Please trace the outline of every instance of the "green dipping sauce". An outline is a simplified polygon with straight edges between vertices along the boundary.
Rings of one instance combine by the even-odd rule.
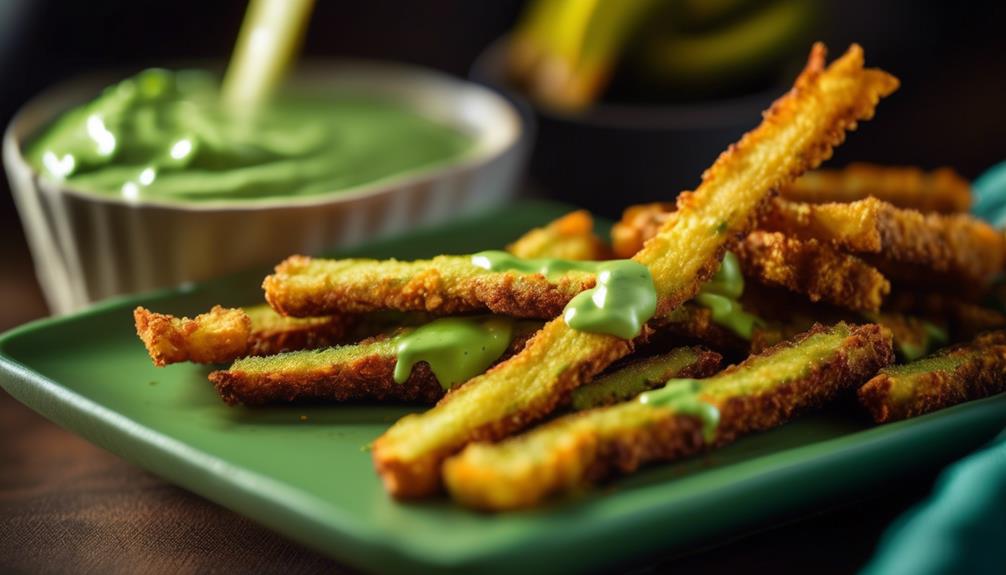
[[[408,378],[415,364],[422,361],[427,363],[443,388],[449,389],[483,372],[501,357],[511,343],[514,327],[513,321],[506,318],[480,318],[448,317],[432,321],[398,338],[396,349],[397,359],[393,376],[396,383],[404,383]]]
[[[98,98],[64,114],[26,147],[27,160],[44,176],[88,192],[134,200],[144,199],[194,201],[251,199],[284,196],[311,196],[350,188],[458,158],[473,148],[472,138],[454,128],[424,117],[399,103],[359,94],[285,94],[251,117],[223,108],[220,102],[218,81],[208,72],[151,69],[107,88]]]
[[[696,303],[711,310],[712,321],[726,328],[735,334],[747,340],[752,338],[754,327],[762,323],[761,319],[744,311],[742,305],[738,300],[744,292],[744,281],[737,256],[733,253],[728,251],[724,256],[720,266],[713,278],[703,285],[695,299]]]
[[[577,295],[566,305],[563,316],[566,323],[574,330],[612,335],[625,339],[632,339],[639,335],[643,325],[655,314],[657,301],[653,279],[647,267],[632,260],[613,260],[600,262],[563,260],[546,258],[538,259],[522,259],[501,251],[485,251],[472,255],[472,265],[491,271],[515,271],[523,273],[539,273],[547,277],[561,274],[568,271],[583,271],[596,274],[597,286]]]
[[[664,387],[640,394],[637,399],[641,404],[671,409],[677,413],[698,418],[702,422],[704,439],[708,443],[714,440],[720,417],[720,412],[716,406],[700,399],[699,394],[702,385],[700,380],[692,379],[670,379]]]

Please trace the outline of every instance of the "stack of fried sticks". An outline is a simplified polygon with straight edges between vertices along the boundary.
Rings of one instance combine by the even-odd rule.
[[[879,100],[897,89],[897,80],[883,71],[865,68],[858,45],[825,68],[823,46],[817,45],[793,89],[774,104],[760,125],[719,157],[695,191],[682,193],[676,203],[630,207],[612,232],[613,250],[594,235],[590,214],[578,211],[525,235],[506,248],[516,257],[591,260],[627,257],[649,268],[657,295],[657,312],[634,340],[571,329],[559,315],[571,298],[596,284],[592,273],[572,271],[556,275],[482,269],[468,256],[442,256],[422,261],[328,260],[294,256],[263,282],[269,306],[213,310],[190,320],[136,309],[136,329],[157,366],[184,361],[234,364],[209,376],[225,402],[252,406],[291,401],[398,400],[436,403],[429,411],[404,417],[373,443],[373,460],[388,492],[399,498],[423,498],[445,489],[460,503],[484,510],[523,508],[654,461],[669,460],[726,444],[745,434],[778,426],[801,412],[853,391],[878,422],[908,417],[1005,390],[1006,336],[1006,317],[981,303],[1006,261],[1004,234],[966,215],[970,199],[968,184],[950,171],[856,165],[837,171],[803,172],[816,168],[861,120],[870,119]],[[509,346],[490,370],[446,391],[427,364],[417,363],[404,383],[395,383],[396,341],[437,316],[490,313],[520,318]],[[736,304],[758,319],[751,331],[733,329],[695,297],[713,279],[728,249],[743,271],[745,287]],[[919,360],[934,348],[953,342],[964,342]],[[722,357],[738,362],[720,371]]]

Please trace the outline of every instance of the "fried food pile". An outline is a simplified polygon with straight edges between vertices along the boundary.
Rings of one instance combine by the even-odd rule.
[[[792,88],[765,113],[762,123],[717,158],[695,190],[680,193],[674,202],[629,206],[611,232],[611,247],[595,233],[591,214],[580,210],[527,233],[502,250],[413,261],[290,257],[263,282],[268,307],[215,308],[190,320],[136,308],[136,329],[156,366],[182,362],[227,364],[208,376],[225,403],[257,406],[302,401],[384,400],[432,404],[428,410],[403,417],[372,443],[372,459],[387,491],[396,498],[416,500],[446,491],[460,504],[490,512],[526,508],[653,463],[686,457],[779,425],[843,396],[855,397],[878,423],[911,417],[1006,390],[1006,318],[988,299],[1006,264],[1006,235],[967,214],[970,198],[967,182],[945,167],[936,171],[857,164],[836,171],[817,168],[860,122],[871,118],[879,101],[898,88],[897,78],[864,66],[863,50],[855,45],[828,66],[820,43]],[[611,330],[605,322],[617,304],[632,308],[632,334]],[[576,323],[576,314],[593,314],[605,321]]]

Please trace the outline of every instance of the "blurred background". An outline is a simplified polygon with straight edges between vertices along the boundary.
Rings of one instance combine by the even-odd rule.
[[[999,3],[872,1],[797,2],[798,8],[769,28],[765,51],[751,54],[752,36],[737,25],[763,14],[768,7],[794,3],[719,0],[678,3],[692,10],[654,19],[635,34],[617,61],[611,80],[587,102],[564,103],[524,78],[509,93],[519,99],[534,92],[525,111],[536,120],[538,141],[523,193],[563,199],[614,217],[627,202],[666,199],[690,187],[723,146],[757,123],[755,112],[781,93],[805,57],[812,39],[824,40],[835,54],[854,41],[865,46],[868,62],[894,72],[903,82],[901,90],[881,106],[877,119],[840,149],[832,165],[856,161],[954,167],[969,179],[1003,158],[1006,139],[1006,36],[1000,32],[1006,9]],[[27,99],[52,84],[95,69],[133,70],[188,61],[223,61],[230,55],[246,2],[178,0],[162,5],[122,1],[62,2],[46,0],[5,0],[0,3],[0,63],[5,85],[0,97],[0,117],[6,122]],[[304,58],[349,57],[404,61],[507,87],[515,85],[513,74],[504,73],[489,46],[517,25],[525,3],[518,0],[472,2],[463,0],[346,2],[319,0],[303,48]],[[0,257],[5,270],[0,276],[0,330],[45,314],[10,194],[0,194]],[[672,41],[680,39],[714,39],[714,47],[684,61],[661,60],[663,53],[687,53]],[[722,72],[694,79],[687,68],[711,52],[719,55]]]

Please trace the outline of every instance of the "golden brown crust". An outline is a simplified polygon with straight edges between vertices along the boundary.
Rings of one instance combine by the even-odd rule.
[[[667,318],[658,318],[653,322],[657,333],[655,337],[662,339],[668,337],[680,342],[694,342],[709,346],[714,349],[746,354],[749,350],[749,342],[738,336],[726,328],[714,322],[711,311],[692,302],[688,302],[675,309]]]
[[[134,318],[137,334],[144,344],[154,364],[159,367],[178,362],[189,361],[197,363],[217,363],[229,361],[244,354],[248,347],[252,334],[251,321],[242,309],[229,309],[215,305],[210,311],[191,319],[186,317],[178,318],[174,316],[152,312],[142,307],[134,309]]]
[[[531,507],[558,493],[570,492],[613,475],[630,473],[646,463],[676,459],[707,449],[698,417],[668,409],[629,402],[605,408],[588,410],[554,420],[523,435],[495,444],[472,444],[445,464],[445,481],[452,497],[467,506],[491,512]],[[839,392],[853,388],[892,360],[890,340],[876,325],[854,327],[842,338],[800,376],[773,382],[758,391],[744,390],[742,382],[719,386],[707,384],[698,396],[717,407],[720,413],[715,445],[724,445],[744,434],[778,426],[799,413],[833,399]],[[753,364],[799,345],[815,335],[835,328],[816,327],[793,341],[784,342],[714,376],[713,380],[730,381],[732,376],[750,369]]]
[[[674,203],[666,202],[657,202],[653,203],[633,205],[626,208],[623,212],[622,219],[611,228],[612,248],[616,258],[630,258],[641,250],[646,241],[657,234],[660,229],[670,218],[676,207]]]
[[[507,251],[518,257],[527,259],[542,258],[552,258],[581,261],[602,260],[611,258],[611,251],[593,231],[593,218],[587,210],[578,210],[565,215],[551,222],[546,227],[531,229],[507,247]]]
[[[830,156],[833,148],[859,120],[870,118],[879,99],[897,89],[897,80],[882,71],[864,69],[862,50],[856,45],[825,70],[825,47],[818,43],[793,89],[771,106],[761,125],[723,153],[705,174],[697,191],[679,196],[677,212],[633,259],[649,267],[658,296],[658,314],[665,315],[695,295],[701,285],[711,277],[730,243],[750,230],[759,207],[773,191]],[[553,410],[574,389],[632,350],[632,343],[614,337],[573,331],[560,319],[549,322],[519,354],[453,392],[427,413],[404,417],[375,442],[372,455],[387,490],[396,497],[430,496],[440,488],[440,462],[472,441],[499,439],[527,426]]]
[[[970,343],[945,349],[932,356],[904,366],[895,366],[883,370],[859,389],[858,394],[860,402],[878,424],[914,417],[965,402],[1006,392],[1006,332],[999,331],[980,336]]]
[[[890,283],[878,270],[855,256],[843,253],[813,239],[803,241],[775,232],[756,231],[751,233],[738,247],[737,252],[745,277],[767,284],[780,286],[805,295],[813,302],[822,301],[850,309],[874,311],[879,310],[884,298],[890,291]]]
[[[933,292],[915,292],[897,289],[888,300],[888,307],[892,310],[919,315],[932,321],[941,323],[946,322],[953,340],[958,341],[969,340],[985,332],[1006,328],[1006,315],[996,310],[979,305],[949,294]]]
[[[361,313],[385,310],[424,311],[445,315],[473,312],[489,312],[516,317],[543,319],[557,316],[574,295],[595,285],[593,274],[572,271],[552,281],[541,274],[487,271],[472,265],[470,256],[439,256],[430,260],[403,262],[392,260],[325,260],[293,255],[277,266],[274,274],[267,277],[263,284],[268,302],[281,314],[298,317],[311,317],[342,313]]]
[[[991,226],[967,214],[923,214],[914,210],[902,209],[873,198],[848,203],[807,204],[778,199],[771,203],[760,223],[761,228],[782,233],[800,239],[813,239],[851,252],[876,254],[875,261],[919,267],[918,274],[931,278],[933,271],[954,280],[986,285],[1001,271],[1006,260],[1006,238]]]
[[[703,395],[716,402],[720,412],[720,424],[717,431],[717,445],[727,444],[743,434],[779,426],[803,410],[820,406],[835,398],[842,391],[856,388],[882,368],[892,363],[894,356],[890,332],[875,323],[851,327],[849,336],[843,341],[839,353],[825,361],[808,366],[811,372],[806,376],[774,387],[767,393],[745,394]],[[795,339],[777,344],[752,357],[769,357],[782,349],[794,347],[814,334],[828,330],[819,324]],[[718,377],[743,369],[746,362],[727,368]]]
[[[337,315],[308,318],[288,318],[277,314],[270,308],[266,313],[276,316],[268,321],[257,321],[256,317],[252,315],[252,331],[247,349],[241,357],[250,355],[259,356],[271,355],[296,350],[326,347],[343,343],[358,332],[366,333],[368,327],[363,325],[359,316],[347,315]]]
[[[899,207],[927,212],[954,213],[968,213],[971,203],[971,192],[969,183],[951,168],[941,168],[928,172],[916,167],[884,166],[862,163],[854,163],[841,170],[820,170],[808,173],[781,189],[781,196],[791,200],[811,203],[848,202],[865,199],[871,196]]]
[[[807,241],[755,232],[749,236],[738,251],[749,279],[755,279],[771,285],[780,285],[809,297],[813,301],[825,301],[848,308],[877,310],[890,286],[881,272],[861,259],[843,254],[828,245],[833,243],[854,244],[868,251],[879,249],[881,235],[863,223],[863,218],[843,218],[844,227],[820,222],[812,217],[819,206],[772,200],[759,220],[759,225],[772,230],[788,230]],[[655,233],[659,226],[673,217],[673,206],[663,203],[630,206],[612,232],[616,255],[622,257],[633,252]],[[835,297],[853,296],[848,300],[836,300]],[[824,275],[819,273],[820,269],[826,270]],[[835,204],[844,207],[850,204]]]
[[[281,369],[265,372],[250,372],[234,366],[227,370],[215,371],[208,376],[221,398],[230,405],[258,406],[277,403],[367,400],[419,402],[432,404],[444,396],[445,391],[426,362],[417,362],[405,383],[394,382],[394,372],[398,359],[393,350],[374,351],[342,361],[334,361],[323,366],[310,369]],[[518,352],[527,342],[530,334],[522,333],[514,338],[500,361]],[[389,334],[370,338],[353,345],[365,351],[369,344],[389,340]]]
[[[251,355],[270,355],[292,350],[327,346],[341,343],[359,323],[358,317],[342,315],[303,319],[282,317],[264,305],[247,308],[224,308],[216,305],[210,312],[199,315],[192,319],[157,313],[139,307],[133,312],[137,331],[156,366],[189,361],[196,363],[225,363]]]

